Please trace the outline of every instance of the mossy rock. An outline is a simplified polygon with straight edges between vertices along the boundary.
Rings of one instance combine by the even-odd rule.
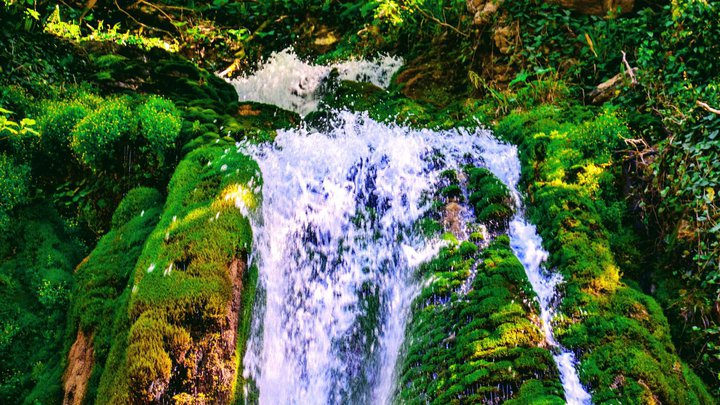
[[[555,363],[549,350],[541,348],[545,338],[535,323],[538,315],[533,292],[521,264],[511,251],[508,237],[500,236],[483,251],[478,253],[478,247],[469,241],[443,248],[437,258],[422,266],[420,273],[430,279],[414,302],[402,353],[396,400],[405,403],[453,404],[513,400],[517,403],[530,403],[541,397],[548,403],[563,403],[563,393]],[[459,291],[464,282],[470,282],[471,287],[465,296]],[[473,267],[476,271],[475,279],[467,281]]]
[[[127,313],[127,297],[130,293],[129,279],[132,274],[145,242],[159,220],[164,199],[156,189],[141,187],[130,191],[122,201],[113,215],[112,228],[100,241],[88,257],[79,265],[75,272],[75,285],[71,301],[66,339],[65,353],[67,354],[78,330],[82,330],[88,338],[94,353],[94,364],[86,365],[92,369],[84,397],[86,402],[90,403],[95,401],[98,394],[98,387],[107,367],[106,363],[111,347],[127,337],[123,330],[115,326],[116,319],[125,317]]]
[[[126,91],[151,93],[168,97],[180,104],[192,103],[220,111],[231,111],[237,102],[237,95],[233,87],[213,74],[201,68],[179,55],[156,48],[147,50],[105,42],[86,42],[81,45],[90,53],[90,58],[97,68],[96,80],[109,90],[115,92],[122,92]]]
[[[498,124],[496,132],[500,137],[517,142],[523,164],[522,181],[533,197],[528,204],[528,214],[538,229],[550,254],[549,265],[561,272],[565,280],[563,299],[559,309],[563,316],[556,318],[555,335],[562,344],[578,353],[578,371],[582,383],[589,387],[595,403],[647,403],[651,402],[701,404],[714,402],[699,379],[686,369],[676,352],[671,339],[669,326],[660,306],[650,297],[623,283],[616,256],[629,254],[625,248],[612,242],[617,237],[625,240],[628,230],[625,219],[616,215],[624,209],[622,197],[613,192],[613,155],[611,150],[619,137],[628,135],[626,126],[611,112],[605,111],[591,120],[580,122],[565,119],[562,111],[552,107],[541,107],[528,112],[512,114]]]
[[[478,222],[486,225],[491,232],[501,232],[507,228],[510,220],[514,213],[512,197],[508,188],[486,168],[469,167],[465,170],[468,177],[468,183],[469,201],[474,210]]]
[[[104,375],[97,398],[109,403],[143,401],[153,398],[171,399],[174,395],[186,392],[182,370],[195,367],[183,353],[204,353],[209,356],[217,352],[220,342],[218,333],[227,327],[227,312],[233,296],[234,280],[230,278],[228,265],[236,260],[245,260],[252,240],[251,226],[240,210],[254,209],[258,203],[257,191],[262,182],[256,162],[223,145],[213,143],[190,152],[179,165],[168,186],[169,193],[160,221],[148,240],[134,270],[128,302],[125,334],[130,337],[128,343],[116,342],[111,358],[114,364],[121,364],[120,369],[109,371],[107,379]],[[227,400],[235,390],[234,382],[222,381],[219,377],[202,389],[205,396],[217,400]],[[200,372],[214,375],[222,370],[237,370],[237,349],[233,348],[214,365],[198,365]],[[181,364],[180,369],[167,364]]]

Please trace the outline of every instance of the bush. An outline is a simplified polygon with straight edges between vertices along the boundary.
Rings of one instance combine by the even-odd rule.
[[[150,151],[153,151],[161,157],[164,152],[173,145],[180,132],[181,126],[181,120],[179,111],[171,101],[156,96],[152,96],[138,109],[137,113],[139,118],[142,134],[146,140],[146,144]]]
[[[67,299],[73,283],[73,269],[84,253],[84,247],[77,243],[75,235],[68,233],[58,215],[46,203],[16,210],[7,230],[3,232],[4,240],[0,244],[0,328],[3,332],[0,337],[0,403],[62,403],[63,345],[63,333],[67,312]]]
[[[116,153],[122,144],[127,144],[137,127],[136,118],[124,99],[110,99],[101,104],[99,108],[88,115],[77,124],[72,132],[72,138],[71,145],[72,149],[80,161],[95,171],[105,167],[116,158]]]

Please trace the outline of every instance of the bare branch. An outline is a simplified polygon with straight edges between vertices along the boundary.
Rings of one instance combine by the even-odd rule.
[[[447,23],[440,20],[434,16],[428,13],[416,5],[415,8],[418,11],[426,18],[442,26],[450,29],[454,31],[458,34],[466,38],[470,36],[470,35],[461,31],[457,28]]]
[[[695,104],[709,112],[719,115],[720,115],[720,110],[712,107],[710,106],[706,103],[699,100],[697,100]]]
[[[628,76],[629,75],[630,76],[632,85],[634,85],[638,84],[638,82],[636,78],[634,73],[635,69],[631,68],[631,67],[626,58],[626,53],[623,51],[621,51],[623,56],[622,60],[626,68]]]

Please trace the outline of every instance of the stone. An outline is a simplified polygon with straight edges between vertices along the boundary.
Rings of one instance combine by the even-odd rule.
[[[489,23],[492,16],[497,13],[500,6],[505,0],[466,0],[467,8],[470,13],[473,14],[473,24],[477,25],[481,25]]]

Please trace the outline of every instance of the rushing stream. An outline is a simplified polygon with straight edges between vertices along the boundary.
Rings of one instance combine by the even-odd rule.
[[[384,403],[392,402],[394,375],[412,301],[421,288],[412,276],[417,266],[435,255],[442,243],[423,238],[413,225],[428,213],[443,170],[457,170],[468,164],[486,167],[513,191],[517,207],[523,207],[517,189],[521,169],[516,148],[498,141],[490,132],[482,129],[440,131],[415,129],[376,122],[362,113],[340,112],[332,129],[323,133],[307,128],[280,131],[273,145],[239,145],[238,151],[255,157],[263,174],[261,209],[251,217],[254,233],[253,260],[259,269],[258,297],[244,364],[244,374],[255,381],[263,404]],[[510,225],[511,246],[522,263],[539,300],[544,333],[559,368],[568,403],[589,403],[589,396],[580,383],[575,368],[574,355],[556,343],[551,326],[560,275],[548,274],[541,265],[547,256],[535,227],[525,222],[520,208]],[[255,75],[233,81],[241,99],[271,103],[305,114],[317,107],[317,91],[331,68],[304,64],[288,50],[273,56]],[[348,62],[336,65],[343,79],[367,80],[384,87],[399,66],[399,60],[387,57],[374,62]]]

